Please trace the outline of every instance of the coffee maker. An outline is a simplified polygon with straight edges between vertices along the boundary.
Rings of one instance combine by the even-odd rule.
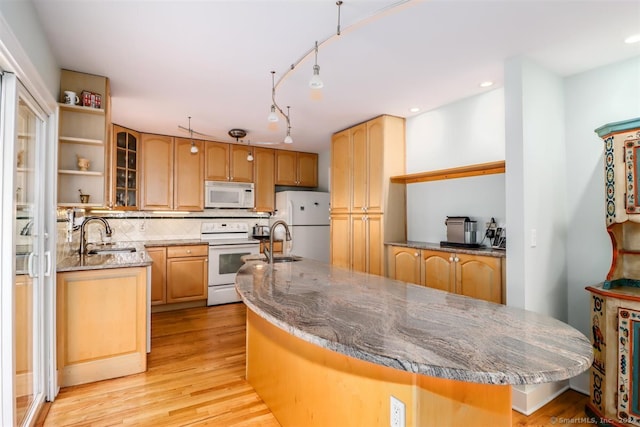
[[[472,221],[469,217],[463,216],[448,216],[444,223],[447,227],[447,240],[442,242],[440,246],[465,247],[471,248],[481,246],[477,242],[477,221]]]

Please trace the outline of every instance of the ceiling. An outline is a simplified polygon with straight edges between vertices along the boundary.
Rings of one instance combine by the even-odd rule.
[[[504,60],[523,55],[563,77],[640,55],[640,43],[624,44],[624,38],[640,32],[640,1],[601,0],[405,1],[345,0],[340,9],[341,34],[337,36],[338,10],[335,0],[174,1],[32,0],[60,67],[110,77],[113,122],[139,131],[188,137],[178,126],[188,127],[189,115],[192,129],[219,141],[234,142],[227,132],[232,128],[246,129],[245,144],[278,143],[275,148],[317,152],[329,149],[330,134],[381,114],[409,117],[466,97],[502,87]],[[267,121],[271,103],[272,71],[276,71],[276,102],[284,111],[290,105],[292,145],[281,144],[287,129],[284,118],[274,126]],[[320,43],[317,59],[324,88],[313,91],[308,86],[314,62],[314,42]],[[496,82],[490,89],[478,87],[485,80]],[[409,113],[410,107],[420,107],[420,113]]]

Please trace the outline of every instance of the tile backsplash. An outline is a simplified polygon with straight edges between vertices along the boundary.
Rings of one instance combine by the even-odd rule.
[[[242,210],[208,210],[204,212],[197,212],[173,217],[166,214],[161,215],[143,212],[124,212],[92,215],[105,217],[113,231],[111,240],[115,242],[138,241],[148,241],[194,239],[200,239],[200,229],[203,222],[221,221],[236,222],[245,222],[251,227],[256,224],[261,225],[269,225],[269,214],[256,214]],[[57,237],[59,251],[66,252],[79,246],[79,230],[71,232],[72,242],[67,242],[68,221],[60,219],[58,223]],[[101,234],[103,227],[98,221],[87,226],[87,242],[100,242],[102,238]],[[66,213],[63,211],[59,213],[59,218],[66,218]]]

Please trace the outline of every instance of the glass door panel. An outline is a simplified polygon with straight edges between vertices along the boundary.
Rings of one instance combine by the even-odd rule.
[[[16,155],[16,228],[19,232],[15,239],[15,248],[16,258],[14,290],[15,300],[15,365],[16,417],[17,425],[21,425],[26,421],[38,398],[43,392],[43,374],[41,338],[42,332],[39,327],[39,314],[34,310],[41,297],[41,283],[39,277],[40,250],[37,232],[40,228],[38,214],[39,204],[37,183],[40,176],[38,172],[41,166],[38,157],[39,139],[44,137],[42,120],[37,116],[25,99],[23,93],[19,91],[17,122]]]

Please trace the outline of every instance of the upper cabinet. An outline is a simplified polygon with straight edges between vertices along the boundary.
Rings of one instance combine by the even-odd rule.
[[[61,95],[58,135],[58,205],[63,206],[85,206],[100,207],[105,206],[107,201],[105,196],[109,171],[106,162],[106,142],[109,141],[110,121],[109,107],[110,103],[109,90],[109,82],[106,77],[91,75],[62,69],[60,83]],[[65,100],[65,91],[74,93],[66,104]],[[99,95],[100,103],[96,103],[96,95]],[[81,194],[90,196],[81,199]]]
[[[253,150],[253,174],[255,182],[255,211],[260,212],[273,212],[275,209],[275,149],[256,147]]]
[[[253,182],[253,164],[247,159],[250,149],[244,145],[205,141],[205,148],[206,168],[205,176],[207,181]]]
[[[140,210],[169,210],[200,211],[204,210],[204,172],[205,168],[204,155],[204,142],[193,140],[194,145],[199,148],[197,153],[191,153],[191,140],[160,135],[142,134],[141,138],[142,150],[140,154],[141,185],[140,194]]]
[[[381,116],[333,135],[331,147],[331,213],[384,213],[387,207],[396,206],[396,202],[404,202],[403,189],[390,183],[390,177],[404,170],[404,119],[390,116]]]
[[[317,187],[318,183],[318,155],[314,153],[299,152],[282,150],[275,150],[275,184],[285,186]]]
[[[125,210],[134,210],[138,209],[138,186],[139,174],[138,159],[140,143],[140,133],[117,125],[113,125],[112,134],[112,142],[110,146],[111,174],[110,199],[109,205],[116,209]]]

